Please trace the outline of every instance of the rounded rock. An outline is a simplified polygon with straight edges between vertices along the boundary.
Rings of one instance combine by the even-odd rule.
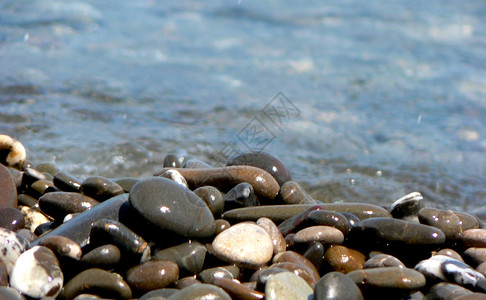
[[[265,291],[266,299],[271,300],[275,299],[276,300],[306,300],[311,299],[313,294],[313,290],[306,281],[293,273],[289,272],[284,272],[276,274],[269,277],[265,285]]]
[[[83,181],[81,185],[81,189],[82,193],[96,200],[101,202],[116,196],[125,193],[122,187],[111,180],[107,178],[100,176],[92,176],[87,178]]]
[[[462,243],[466,246],[471,247],[486,247],[486,229],[469,229],[463,232],[462,231],[461,239]]]
[[[317,204],[317,202],[305,191],[301,185],[296,182],[292,181],[287,181],[280,187],[279,195],[283,202],[287,204]]]
[[[296,233],[293,239],[294,242],[299,243],[320,242],[324,244],[334,244],[332,245],[340,244],[344,241],[344,237],[343,232],[333,227],[327,226],[312,226],[301,230]]]
[[[205,186],[195,189],[193,192],[203,200],[208,206],[212,213],[216,216],[220,215],[223,211],[224,207],[224,200],[222,195],[220,191],[214,187],[210,186]]]
[[[365,269],[370,268],[391,267],[397,267],[404,268],[406,267],[400,260],[393,256],[385,254],[379,254],[372,257],[365,262],[364,267]]]
[[[121,253],[117,246],[110,244],[106,244],[108,245],[103,245],[96,248],[83,255],[81,259],[81,262],[89,266],[95,267],[103,269],[111,269],[119,263],[121,259]]]
[[[175,246],[160,250],[156,252],[152,259],[155,260],[170,260],[176,262],[180,270],[184,270],[192,274],[197,274],[202,270],[206,255],[207,251],[206,247],[200,243],[196,241],[191,241]]]
[[[23,145],[18,141],[9,136],[5,135],[0,135],[0,164],[1,164],[19,169],[22,169],[25,163],[26,159],[26,151]]]
[[[362,294],[360,290],[355,283],[347,276],[340,272],[329,272],[318,281],[314,288],[314,300],[339,300],[343,299],[350,300],[363,300]]]
[[[69,192],[52,192],[43,195],[39,199],[39,206],[43,212],[55,219],[62,219],[68,214],[76,213],[80,213],[85,211],[99,204],[99,202],[89,197],[79,193]]]
[[[0,259],[5,263],[8,273],[11,274],[12,269],[15,263],[18,259],[21,254],[29,248],[29,243],[26,239],[14,232],[4,228],[0,228]]]
[[[167,230],[184,236],[190,238],[206,238],[212,236],[215,231],[214,217],[208,207],[198,196],[188,189],[173,181],[165,178],[155,177],[142,180],[133,186],[130,192],[129,201],[134,209],[149,222],[163,230]]]
[[[407,290],[411,291],[419,289],[425,286],[426,282],[425,277],[420,273],[412,269],[396,267],[387,267],[383,268],[377,268],[358,270],[348,273],[347,276],[353,280],[361,289],[376,288],[390,289]]]
[[[42,246],[36,246],[24,252],[17,260],[12,270],[10,278],[10,285],[24,294],[34,298],[51,297],[56,297],[61,291],[63,284],[63,274],[60,268],[58,260],[51,250]]]
[[[127,271],[126,280],[131,287],[138,290],[147,291],[163,288],[173,283],[178,279],[179,271],[177,264],[171,261],[165,260],[159,260],[157,261],[148,261],[132,268]]]
[[[201,299],[222,300],[231,300],[231,297],[222,289],[216,286],[208,284],[195,284],[187,287],[171,295],[167,300],[188,300]]]
[[[360,252],[356,250],[345,247],[343,246],[337,245],[329,248],[325,253],[324,258],[333,269],[337,271],[341,272],[345,274],[356,270],[363,269],[365,262],[365,255]]]
[[[271,220],[267,218],[264,217],[257,220],[256,224],[264,229],[269,235],[271,237],[274,248],[273,254],[277,254],[285,251],[286,249],[286,243],[284,237],[283,237],[275,223]]]
[[[420,223],[438,228],[444,233],[447,239],[454,240],[458,239],[461,233],[462,229],[462,223],[458,216],[454,212],[440,209],[432,208],[425,207],[420,210],[418,216]]]
[[[11,207],[0,207],[0,227],[10,230],[15,231],[24,228],[25,224],[25,222],[24,218],[22,214],[18,209]]]
[[[68,238],[61,236],[54,235],[45,238],[37,245],[43,246],[48,248],[60,257],[68,257],[76,260],[80,259],[82,255],[82,251],[80,245]]]
[[[214,240],[212,244],[212,248],[215,255],[224,261],[235,264],[242,267],[246,267],[256,269],[266,264],[271,260],[273,253],[273,243],[271,238],[265,230],[259,226],[253,223],[239,223],[220,233]]]

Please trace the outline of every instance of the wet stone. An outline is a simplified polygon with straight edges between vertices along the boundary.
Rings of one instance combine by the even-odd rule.
[[[177,289],[183,289],[189,286],[202,283],[202,282],[197,279],[196,280],[196,276],[187,276],[189,277],[185,277],[178,280],[174,285]]]
[[[224,278],[228,279],[233,280],[234,278],[233,274],[226,269],[221,267],[217,267],[213,268],[210,268],[203,271],[198,274],[197,277],[200,280],[204,283],[213,284],[216,278]]]
[[[130,299],[132,296],[132,292],[129,286],[119,274],[109,272],[104,270],[93,268],[84,271],[78,274],[66,283],[61,295],[64,298],[71,299],[80,294],[88,294],[92,293],[102,297],[118,299]]]
[[[92,198],[79,193],[69,192],[52,192],[44,195],[39,198],[39,206],[42,211],[48,215],[56,219],[60,219],[64,218],[67,214],[76,213],[80,213],[92,208],[100,203]]]
[[[206,255],[207,251],[206,247],[200,243],[196,241],[191,241],[175,246],[161,250],[156,252],[152,259],[157,260],[170,260],[176,262],[180,269],[188,272],[192,274],[197,274],[202,270]]]
[[[24,218],[22,214],[18,209],[11,207],[0,207],[0,227],[10,230],[15,231],[24,228],[25,224],[25,222]]]
[[[18,200],[18,206],[24,206],[33,207],[37,205],[38,201],[37,199],[29,195],[25,194],[19,194],[17,198]]]
[[[126,280],[131,287],[136,290],[148,291],[163,288],[173,283],[178,279],[179,271],[177,264],[171,261],[163,260],[159,260],[157,261],[149,261],[133,267],[127,271]]]
[[[167,300],[183,300],[200,299],[223,300],[231,300],[231,297],[222,289],[216,286],[208,284],[195,284],[181,290],[178,292],[171,295]]]
[[[471,214],[463,212],[455,211],[453,211],[454,214],[459,217],[461,224],[461,230],[464,231],[470,229],[480,228],[479,220],[477,217]]]
[[[213,214],[214,216],[218,216],[223,212],[224,206],[224,200],[222,195],[220,191],[214,187],[210,186],[205,186],[195,189],[193,192],[203,200],[207,205]]]
[[[17,188],[13,178],[8,170],[4,165],[0,164],[0,207],[9,207],[16,208],[17,204]]]
[[[274,177],[281,187],[285,182],[292,180],[290,172],[288,169],[279,159],[272,155],[263,151],[257,152],[252,151],[240,155],[231,159],[227,164],[229,166],[242,165],[246,165],[255,167],[260,168],[266,171]]]
[[[59,170],[54,164],[48,163],[41,163],[36,166],[36,169],[41,172],[46,173],[47,173],[53,176],[57,173],[59,172]]]
[[[112,179],[114,182],[121,186],[125,193],[128,193],[135,184],[140,180],[139,178],[129,177],[121,177],[123,178],[118,178]]]
[[[0,299],[5,300],[25,300],[25,297],[21,296],[23,295],[15,289],[14,288],[1,286],[0,289]]]
[[[404,268],[406,267],[400,260],[393,256],[385,254],[379,254],[372,257],[366,261],[363,267],[364,269],[371,268],[392,267],[397,267]]]
[[[264,298],[264,293],[250,289],[244,285],[232,280],[224,278],[215,279],[213,284],[220,287],[228,293],[232,299],[239,299],[256,300]]]
[[[116,245],[121,251],[126,258],[131,258],[138,263],[147,261],[150,257],[150,248],[147,243],[139,236],[127,227],[121,223],[113,220],[106,219],[102,219],[93,223],[90,236],[90,243],[97,245],[108,243]]]
[[[317,269],[321,269],[320,268],[323,262],[324,252],[325,254],[325,249],[321,242],[313,242],[305,252],[303,255],[305,258],[312,262]]]
[[[320,278],[313,275],[311,270],[305,266],[301,264],[289,262],[279,262],[271,265],[269,269],[281,269],[289,271],[300,277],[305,280],[308,284],[309,286],[313,287],[319,279]]]
[[[208,169],[212,168],[210,165],[200,160],[196,159],[190,159],[186,161],[185,161],[182,167],[182,168],[195,169]]]
[[[171,288],[163,288],[162,289],[158,289],[145,293],[141,298],[140,296],[139,300],[163,300],[169,297],[179,291],[179,289]]]
[[[15,263],[21,254],[29,248],[29,243],[26,239],[19,235],[14,232],[4,228],[0,228],[0,259],[5,263],[8,273],[10,274]]]
[[[7,166],[13,167],[19,169],[23,169],[26,159],[26,151],[23,145],[18,141],[11,137],[7,135],[0,135],[0,164]]]
[[[418,223],[418,215],[420,210],[426,206],[424,202],[423,197],[420,193],[416,192],[411,193],[406,195],[395,201],[388,209],[391,214],[394,218],[402,219],[413,222]]]
[[[350,231],[352,226],[349,220],[341,213],[324,210],[318,210],[310,212],[305,221],[307,226],[313,226],[317,225],[330,226],[338,229],[345,234]]]
[[[276,267],[273,267],[269,268],[263,268],[259,270],[258,270],[252,275],[252,279],[255,275],[257,279],[258,286],[264,287],[266,283],[270,276],[280,273],[285,272],[292,272],[292,271],[285,269]]]
[[[431,287],[428,294],[426,299],[452,299],[450,300],[457,299],[463,299],[464,296],[472,295],[473,292],[458,285],[450,283],[442,282],[436,284]],[[472,298],[477,300],[481,298]]]
[[[93,176],[87,178],[83,181],[81,185],[81,189],[82,193],[96,200],[101,202],[116,196],[125,193],[122,187],[111,180],[107,178],[100,176]]]
[[[53,182],[54,185],[58,188],[63,191],[70,192],[74,192],[79,193],[81,190],[81,182],[73,176],[64,172],[60,171],[54,175]]]
[[[68,238],[61,236],[57,236],[53,235],[42,240],[38,245],[48,248],[56,254],[59,258],[63,257],[67,257],[71,258],[75,260],[79,260],[82,255],[82,251],[80,245]]]
[[[241,207],[246,207],[259,206],[260,202],[255,195],[253,187],[248,183],[244,182],[238,184],[230,190],[224,195],[224,204],[225,210],[228,210]]]
[[[163,230],[167,230],[190,238],[206,238],[212,236],[215,231],[214,218],[208,207],[196,194],[180,185],[168,179],[157,177],[153,177],[142,180],[135,185],[130,192],[130,203],[135,210],[148,221],[152,224]]]
[[[470,229],[465,231],[463,231],[461,236],[461,240],[464,245],[464,246],[473,247],[486,247],[486,229]]]
[[[453,250],[448,248],[444,248],[446,249],[442,249],[437,252],[436,255],[444,255],[455,259],[460,261],[464,263],[464,261],[460,254]]]
[[[486,248],[480,247],[469,247],[464,251],[462,255],[465,260],[473,265],[478,265],[484,262],[486,262]]]
[[[447,239],[454,240],[458,239],[462,230],[461,225],[461,221],[457,215],[454,212],[450,211],[433,208],[426,207],[421,209],[418,216],[420,223],[438,228],[444,233]]]
[[[331,247],[327,249],[324,256],[324,260],[328,263],[333,270],[346,274],[352,271],[363,269],[365,262],[365,255],[360,252],[356,250],[345,247],[343,246],[337,245]]]
[[[385,289],[392,289],[412,291],[424,287],[426,283],[425,277],[420,273],[412,269],[396,267],[387,267],[383,268],[377,268],[358,270],[346,274],[358,285],[362,291],[364,290],[376,288]]]
[[[314,288],[314,300],[338,300],[342,299],[351,300],[362,300],[363,298],[362,294],[360,290],[355,283],[347,276],[340,272],[329,272],[318,281]]]
[[[339,230],[333,227],[327,226],[312,226],[301,230],[296,233],[293,239],[295,243],[301,243],[320,242],[323,244],[340,244],[344,241],[344,237],[343,233]]]
[[[318,281],[320,277],[319,271],[313,263],[305,258],[304,256],[296,252],[292,251],[287,251],[280,253],[273,258],[273,263],[289,262],[292,263],[296,264],[306,269],[313,278],[313,283]]]
[[[178,159],[180,158],[173,154],[167,154],[164,159],[163,165],[164,169],[166,167],[180,168],[181,166],[182,159]]]
[[[259,226],[253,223],[239,223],[222,232],[213,240],[212,247],[215,255],[222,260],[230,263],[234,263],[238,266],[256,269],[264,265],[271,260],[273,253],[273,243],[271,238],[265,230]]]
[[[51,297],[56,297],[61,291],[64,278],[57,259],[53,252],[48,248],[40,246],[36,246],[21,254],[17,260],[12,270],[10,278],[10,285],[22,293],[34,298]]]
[[[277,254],[285,251],[286,249],[286,243],[284,238],[280,232],[278,228],[274,222],[267,218],[264,217],[257,220],[256,224],[264,229],[269,235],[271,237],[274,248],[273,254]]]
[[[215,235],[217,235],[223,231],[227,229],[231,226],[229,222],[223,219],[218,219],[216,220],[215,221],[215,226],[216,228]]]
[[[40,197],[50,190],[50,191],[57,190],[54,186],[52,182],[47,180],[37,180],[28,187],[27,193],[35,198],[39,198]]]
[[[308,300],[313,294],[313,289],[309,286],[305,280],[294,274],[289,272],[283,272],[270,276],[267,281],[265,287],[265,299],[286,300]]]
[[[287,204],[317,204],[317,202],[305,191],[301,185],[296,182],[292,181],[287,181],[282,185],[280,190],[279,195],[282,201]]]
[[[108,245],[103,245],[93,249],[82,256],[81,262],[86,265],[103,269],[111,269],[115,267],[119,263],[121,258],[121,253],[117,246],[110,244],[106,244]]]
[[[188,186],[187,182],[183,176],[176,170],[172,169],[168,169],[163,173],[159,176],[165,178],[172,180],[185,187],[188,188]]]

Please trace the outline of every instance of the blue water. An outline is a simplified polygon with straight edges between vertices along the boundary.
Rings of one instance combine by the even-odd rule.
[[[235,151],[265,150],[278,156],[291,170],[295,180],[303,184],[314,197],[323,201],[363,201],[384,205],[409,192],[420,191],[431,206],[471,211],[486,210],[486,143],[486,3],[482,1],[304,1],[55,1],[0,1],[0,132],[16,137],[27,147],[29,159],[35,163],[50,162],[82,178],[89,175],[122,176],[148,176],[160,168],[167,152],[203,160],[216,166],[221,163],[218,154],[230,144]],[[264,114],[264,108],[277,108],[281,118]],[[252,139],[250,128],[256,128],[260,139]],[[278,110],[278,103],[287,103],[289,108]],[[273,98],[280,93],[288,98]]]

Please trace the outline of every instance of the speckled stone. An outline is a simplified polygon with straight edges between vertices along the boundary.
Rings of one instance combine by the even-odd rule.
[[[268,153],[262,151],[256,152],[253,151],[251,152],[244,153],[233,158],[226,164],[229,166],[242,165],[246,165],[255,167],[263,169],[273,176],[281,187],[285,182],[292,180],[291,174],[287,167],[276,157]]]
[[[292,181],[286,181],[281,187],[279,192],[279,196],[282,201],[287,204],[317,204],[317,201],[312,198],[303,188],[301,185],[296,182]]]
[[[265,286],[265,299],[286,300],[306,300],[311,299],[313,294],[313,290],[307,283],[307,282],[298,276],[290,272],[283,272],[270,276],[268,279]]]
[[[486,229],[470,229],[465,231],[463,231],[461,236],[461,240],[464,245],[464,246],[473,247],[486,247]]]
[[[239,223],[220,233],[214,240],[212,244],[212,248],[215,255],[224,261],[235,264],[241,267],[258,268],[264,265],[271,260],[273,253],[273,243],[271,238],[265,230],[259,226],[253,223]]]
[[[82,193],[96,200],[101,202],[116,196],[125,193],[122,187],[111,180],[107,178],[100,176],[92,176],[87,178],[83,181],[81,185],[81,189]]]
[[[385,254],[379,254],[372,257],[366,261],[363,267],[366,269],[369,268],[392,267],[397,267],[404,268],[406,267],[400,260],[393,256]]]
[[[193,192],[203,200],[207,205],[213,214],[214,216],[218,216],[223,212],[224,206],[224,200],[222,195],[220,191],[214,187],[210,186],[205,186],[195,189]]]
[[[283,237],[275,223],[271,220],[267,218],[264,217],[257,220],[256,224],[264,229],[269,235],[271,237],[274,248],[273,254],[277,254],[285,251],[286,249],[286,243],[284,237]]]
[[[173,283],[178,279],[179,273],[179,269],[176,263],[166,260],[160,260],[156,261],[149,261],[133,267],[127,271],[126,278],[127,283],[134,289],[138,290],[147,291],[163,288]]]
[[[197,274],[202,270],[206,255],[207,251],[206,247],[200,243],[196,241],[191,241],[175,246],[160,250],[156,252],[153,258],[155,260],[170,260],[176,262],[180,269],[188,272],[192,274]]]
[[[48,248],[41,246],[36,246],[21,254],[17,260],[12,270],[10,278],[10,285],[24,294],[34,298],[51,297],[56,297],[61,291],[64,278],[57,259],[53,252]]]
[[[29,243],[26,239],[19,235],[14,232],[4,228],[0,228],[0,258],[5,264],[9,275],[15,263],[21,254],[29,248]]]
[[[83,195],[79,193],[69,192],[52,192],[44,195],[39,198],[39,206],[43,212],[52,217],[56,219],[60,219],[64,218],[67,214],[76,213],[81,213],[101,203],[87,196]]]
[[[25,223],[25,227],[30,229],[33,233],[37,227],[45,223],[46,223],[50,222],[49,218],[46,216],[41,212],[36,209],[25,206],[19,206],[20,211],[22,214],[24,218]]]
[[[16,208],[17,204],[17,188],[13,178],[8,170],[4,165],[0,164],[0,186],[2,187],[0,190],[0,207],[9,207]]]
[[[140,180],[131,190],[129,199],[130,203],[135,210],[148,221],[159,229],[166,230],[191,238],[206,238],[212,236],[215,231],[214,217],[208,207],[196,194],[171,180],[165,178],[155,177]]]
[[[339,300],[343,299],[350,300],[363,300],[362,294],[360,290],[355,283],[347,276],[340,272],[329,272],[318,281],[314,288],[314,300]]]
[[[196,284],[189,286],[170,296],[167,300],[192,300],[197,299],[226,300],[231,300],[231,297],[222,289],[216,286],[208,284]]]
[[[24,228],[25,224],[25,222],[24,218],[22,214],[17,208],[9,207],[0,207],[0,227],[10,230],[15,231]]]
[[[118,299],[130,299],[132,296],[132,292],[129,286],[119,274],[109,272],[104,270],[93,268],[84,271],[78,274],[66,283],[62,292],[61,296],[66,299],[71,299],[80,294],[87,293],[92,293],[104,297]]]
[[[425,207],[420,210],[418,216],[420,223],[438,228],[444,233],[447,239],[454,240],[458,239],[462,230],[462,223],[458,216],[455,213],[451,211]]]
[[[324,256],[324,260],[336,271],[346,274],[352,271],[363,269],[365,262],[365,255],[358,251],[353,249],[338,245],[336,245],[327,249]]]
[[[0,164],[1,164],[19,169],[23,169],[26,159],[26,151],[23,145],[18,141],[11,137],[7,135],[0,135]]]
[[[68,238],[61,236],[57,236],[53,235],[42,240],[38,245],[43,246],[48,248],[52,251],[59,257],[68,257],[76,260],[80,259],[82,255],[82,251],[80,245]]]
[[[340,244],[344,241],[344,237],[343,232],[333,227],[327,226],[312,226],[301,230],[296,233],[293,239],[295,243],[301,243],[320,242],[324,244]]]

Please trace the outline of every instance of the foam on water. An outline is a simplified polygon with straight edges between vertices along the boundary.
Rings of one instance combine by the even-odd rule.
[[[353,1],[308,1],[304,4],[291,1],[203,1],[154,2],[82,1],[69,2],[52,0],[36,2],[22,1],[4,1],[0,5],[0,131],[23,141],[32,162],[55,162],[65,170],[81,177],[94,174],[109,176],[148,176],[161,167],[165,155],[170,152],[182,153],[217,164],[214,154],[233,141],[243,152],[242,131],[256,116],[275,137],[264,149],[282,159],[301,183],[318,199],[325,201],[363,201],[387,205],[411,191],[420,191],[433,206],[471,210],[483,205],[486,198],[486,100],[484,54],[486,50],[486,11],[482,2],[440,1],[369,1],[360,4]],[[278,128],[261,111],[281,90],[301,113],[290,117]]]

